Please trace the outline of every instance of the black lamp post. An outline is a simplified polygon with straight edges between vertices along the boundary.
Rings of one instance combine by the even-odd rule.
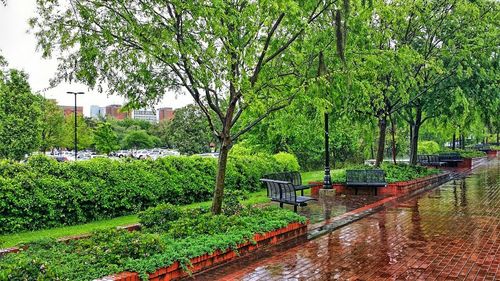
[[[325,148],[325,172],[324,176],[323,189],[332,189],[330,170],[329,135],[329,115],[326,109],[325,108],[324,119],[324,126]],[[320,77],[326,73],[326,67],[324,63],[323,54],[321,51],[319,54],[319,58],[318,77]]]
[[[78,150],[77,145],[77,95],[80,95],[85,93],[83,92],[67,92],[67,94],[73,94],[74,96],[74,147],[75,157],[75,161],[77,161]]]

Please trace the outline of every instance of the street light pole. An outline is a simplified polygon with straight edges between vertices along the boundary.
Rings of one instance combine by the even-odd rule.
[[[324,120],[324,127],[325,149],[325,161],[324,176],[323,189],[332,189],[331,177],[330,172],[329,137],[329,115],[327,110],[325,107]],[[324,62],[323,53],[320,51],[319,56],[318,78],[322,76],[326,73],[326,67]]]
[[[74,147],[75,157],[75,161],[77,161],[78,150],[77,145],[77,95],[82,94],[84,94],[84,92],[67,92],[67,94],[73,94],[74,96]]]

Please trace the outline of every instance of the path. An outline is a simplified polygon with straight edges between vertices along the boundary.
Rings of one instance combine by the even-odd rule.
[[[365,218],[318,238],[281,252],[275,252],[257,261],[251,262],[243,260],[195,277],[198,280],[438,280],[500,280],[500,161],[497,159],[489,162],[466,179],[452,181],[432,191],[398,205]]]

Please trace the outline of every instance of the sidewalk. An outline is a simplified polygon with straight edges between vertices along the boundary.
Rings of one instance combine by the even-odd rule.
[[[500,162],[498,159],[487,163],[465,179],[452,181],[417,197],[359,220],[320,237],[286,250],[276,250],[253,262],[242,259],[238,262],[194,277],[198,280],[494,280],[500,278]]]

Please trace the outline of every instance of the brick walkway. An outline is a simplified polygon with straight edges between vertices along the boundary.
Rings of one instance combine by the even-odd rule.
[[[389,209],[380,212],[348,225],[318,238],[284,251],[277,251],[270,253],[255,262],[243,260],[195,277],[198,280],[438,280],[500,280],[500,161],[494,159],[466,179],[452,181],[434,190]]]

